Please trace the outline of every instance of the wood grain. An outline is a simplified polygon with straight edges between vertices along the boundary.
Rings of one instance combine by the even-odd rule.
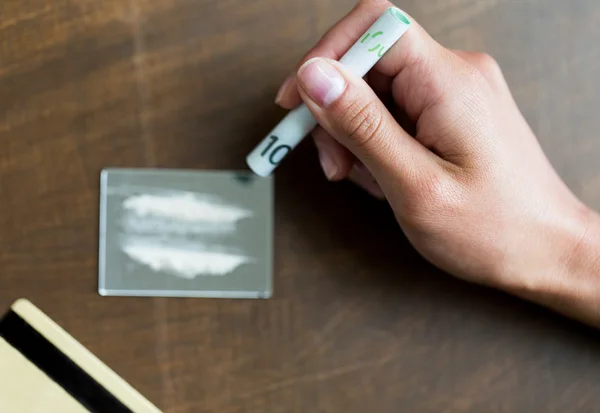
[[[275,297],[267,301],[100,298],[96,293],[99,170],[104,166],[242,169],[245,155],[283,114],[271,103],[278,87],[304,52],[353,5],[351,0],[130,0],[2,0],[0,14],[0,306],[7,308],[17,297],[29,298],[167,413],[326,412],[600,412],[600,337],[576,324],[518,300],[451,279],[427,265],[406,243],[387,209],[346,184],[328,185],[319,171],[312,146],[306,143],[277,172]],[[499,60],[518,102],[558,171],[581,198],[600,209],[600,117],[596,114],[600,103],[600,3],[595,0],[406,0],[400,5],[448,47],[487,51]]]

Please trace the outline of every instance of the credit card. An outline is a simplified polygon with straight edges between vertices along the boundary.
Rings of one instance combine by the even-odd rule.
[[[14,303],[9,312],[0,319],[0,413],[161,413],[155,406],[29,301],[22,299]]]

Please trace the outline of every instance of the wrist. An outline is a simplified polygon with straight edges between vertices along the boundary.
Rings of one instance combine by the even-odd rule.
[[[565,257],[560,276],[562,289],[559,293],[560,301],[565,303],[565,308],[560,310],[567,314],[594,325],[600,327],[600,215],[588,208],[584,208],[581,216],[582,226],[572,248]]]
[[[579,206],[566,225],[561,225],[560,229],[552,228],[553,237],[548,237],[548,241],[552,246],[548,251],[544,264],[540,266],[538,271],[516,288],[516,294],[586,323],[600,327],[600,216],[590,209],[584,206]],[[542,249],[546,243],[541,241]]]

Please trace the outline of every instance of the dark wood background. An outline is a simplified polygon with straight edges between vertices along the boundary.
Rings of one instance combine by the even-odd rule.
[[[28,297],[165,412],[265,413],[270,412],[600,412],[600,336],[573,322],[513,298],[456,281],[425,264],[405,241],[386,208],[348,184],[327,184],[320,173],[312,144],[306,143],[279,168],[277,176],[275,298],[265,301],[191,299],[101,298],[96,294],[99,171],[104,166],[243,169],[245,155],[284,113],[272,104],[276,89],[303,53],[352,6],[353,0],[2,0],[0,7],[0,307],[6,308],[18,297]],[[399,3],[443,43],[451,47],[487,51],[499,59],[518,102],[559,172],[578,195],[595,208],[600,208],[600,2],[593,0],[406,0]]]

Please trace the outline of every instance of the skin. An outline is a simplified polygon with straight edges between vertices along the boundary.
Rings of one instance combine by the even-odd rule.
[[[435,41],[411,17],[412,27],[382,58],[365,79],[356,78],[336,62],[391,3],[379,0],[364,0],[330,30],[304,58],[280,89],[275,102],[290,110],[304,101],[321,125],[313,133],[324,172],[331,182],[349,178],[374,195],[388,201],[401,227],[415,248],[430,262],[449,273],[469,281],[501,289],[546,306],[591,325],[600,327],[600,216],[579,201],[557,174],[544,154],[535,136],[520,112],[497,63],[486,54],[446,49]]]

